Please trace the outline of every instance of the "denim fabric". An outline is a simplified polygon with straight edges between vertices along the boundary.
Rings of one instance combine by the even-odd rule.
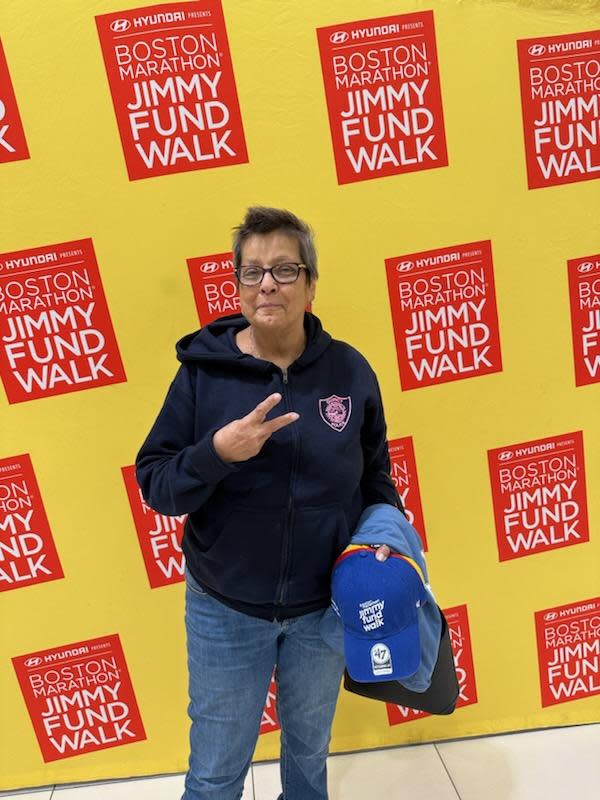
[[[345,661],[323,641],[319,629],[324,610],[281,621],[270,621],[244,614],[224,605],[206,593],[186,570],[186,622],[190,702],[188,711],[191,719],[189,768],[182,800],[239,800],[258,736],[262,713],[274,665],[277,684],[277,710],[281,731],[281,779],[284,800],[324,800],[328,797],[326,763],[333,719]]]

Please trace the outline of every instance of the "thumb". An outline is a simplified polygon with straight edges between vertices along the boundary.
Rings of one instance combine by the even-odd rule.
[[[388,558],[391,552],[389,546],[385,545],[381,545],[377,550],[375,556],[378,561],[383,562]]]

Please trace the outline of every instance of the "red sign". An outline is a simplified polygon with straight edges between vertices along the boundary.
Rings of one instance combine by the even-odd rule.
[[[248,160],[224,18],[219,0],[200,0],[196,2],[180,2],[156,5],[96,16],[96,21],[128,172],[130,180],[200,169],[244,163]]]
[[[74,241],[0,255],[0,372],[10,404],[112,384],[126,380],[106,301],[91,239]]]
[[[408,390],[502,371],[491,247],[488,240],[385,259],[388,287],[402,390]]]
[[[29,454],[0,459],[0,592],[62,578],[64,577]]]
[[[549,706],[600,694],[600,597],[536,612],[535,617],[542,707]]]
[[[230,252],[188,259],[187,263],[196,306],[200,322],[203,327],[220,316],[240,313],[239,295],[233,265],[233,256]]]
[[[146,736],[119,637],[115,634],[27,654],[12,659],[44,761],[49,762],[108,748],[145,740]]]
[[[273,674],[270,683],[264,708],[263,709],[260,727],[260,735],[280,729],[276,706],[277,692],[277,685]]]
[[[187,515],[175,516],[167,516],[154,510],[146,504],[136,479],[134,466],[122,467],[122,473],[151,589],[184,581],[185,561],[181,546],[184,525]]]
[[[30,157],[22,125],[3,47],[0,39],[0,163],[27,159]]]
[[[397,491],[401,499],[408,520],[418,532],[423,542],[423,549],[427,552],[427,545],[416,463],[413,444],[411,436],[388,441],[388,447],[391,465],[391,476]]]
[[[433,15],[432,10],[360,21],[317,29],[319,47],[338,182],[343,184],[448,165]]]
[[[523,125],[529,189],[594,179],[600,177],[600,138],[599,134],[600,112],[600,62],[598,58],[600,43],[600,30],[517,41],[521,90]]]
[[[461,605],[443,611],[448,625],[450,638],[454,659],[455,669],[459,686],[459,696],[456,703],[456,708],[478,703],[470,632],[466,605]],[[431,716],[428,712],[391,704],[386,704],[389,726]]]
[[[574,361],[575,367],[575,381],[577,386],[600,382],[600,254],[568,261],[568,272]]]
[[[503,561],[589,541],[583,442],[582,431],[570,433],[503,447],[488,451],[488,456],[499,556],[499,560]]]

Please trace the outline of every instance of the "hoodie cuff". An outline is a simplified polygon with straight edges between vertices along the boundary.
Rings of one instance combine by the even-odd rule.
[[[233,463],[224,462],[216,451],[213,444],[213,436],[219,428],[214,428],[196,444],[187,448],[185,458],[186,466],[189,472],[200,479],[206,484],[215,485],[228,475],[241,469]]]

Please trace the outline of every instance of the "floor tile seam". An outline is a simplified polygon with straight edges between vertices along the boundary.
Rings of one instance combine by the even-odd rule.
[[[455,792],[458,800],[462,800],[459,792],[456,786],[448,768],[442,756],[435,743],[433,744],[434,748],[439,758]]]
[[[397,749],[409,749],[413,747],[433,746],[444,764],[438,745],[442,746],[459,743],[505,736],[505,737],[522,734],[529,734],[542,733],[549,731],[597,726],[599,722],[585,722],[583,723],[544,727],[478,735],[474,736],[459,737],[429,742],[419,742],[399,744],[393,744],[372,748],[351,750],[338,753],[330,753],[329,758],[359,754],[368,754],[372,752],[379,752]],[[151,780],[151,779],[184,775],[184,771],[176,773],[162,773],[154,775],[133,776],[129,778],[121,779],[111,778],[89,783],[118,783],[137,780]],[[251,763],[252,768],[257,767],[277,764],[279,759],[270,759]],[[77,785],[84,786],[89,784],[85,782],[78,782],[74,784],[59,784],[67,788]],[[49,800],[54,800],[55,792],[59,785],[52,786]],[[6,792],[0,792],[0,799],[6,796]],[[31,791],[37,791],[34,787]]]
[[[595,725],[599,723],[586,723],[521,730],[468,737],[458,737],[452,740],[445,740],[430,742],[411,743],[407,745],[391,745],[378,748],[369,748],[365,750],[360,749],[339,753],[330,754],[330,758],[341,756],[360,754],[397,749],[409,749],[410,747],[427,745],[434,747],[454,788],[459,799],[460,795],[454,783],[438,746],[443,746],[447,744],[492,738],[496,736],[508,736],[525,733],[532,734],[555,730],[561,730]],[[108,779],[112,783],[119,783],[131,780],[140,780],[172,776],[172,773],[153,776],[135,776],[131,778],[122,780],[114,779]],[[274,766],[279,762],[276,758],[251,764],[252,772],[252,781],[253,793],[255,789],[253,771],[255,767],[270,765]],[[51,794],[48,800],[54,800],[58,785],[51,787]],[[0,798],[6,796],[4,792],[0,792]],[[80,787],[85,787],[87,783],[80,783]],[[186,774],[182,772],[174,775]],[[69,783],[63,786],[68,787]]]

